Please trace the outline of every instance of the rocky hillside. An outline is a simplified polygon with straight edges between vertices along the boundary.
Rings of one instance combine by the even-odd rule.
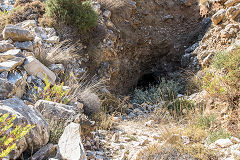
[[[234,0],[119,0],[74,1],[54,0],[21,0],[13,1],[8,0],[0,3],[0,25],[2,34],[0,38],[0,159],[67,160],[117,160],[203,159],[236,160],[240,159],[240,48],[240,38],[239,34],[240,28],[240,1]]]

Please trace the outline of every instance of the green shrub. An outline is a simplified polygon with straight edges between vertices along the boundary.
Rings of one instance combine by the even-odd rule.
[[[55,83],[55,85],[51,87],[51,83],[49,81],[47,77],[45,78],[44,79],[45,86],[43,92],[41,92],[42,96],[41,94],[42,99],[55,102],[59,103],[68,104],[70,100],[68,97],[69,91],[70,90],[63,90],[63,87],[64,83],[61,83],[61,85],[56,85]],[[38,90],[38,87],[35,86],[37,90]]]
[[[133,94],[133,98],[132,102],[135,103],[140,104],[147,103],[152,105],[153,104],[157,104],[162,101],[170,101],[175,100],[178,94],[183,88],[178,82],[175,82],[171,80],[168,81],[163,78],[162,78],[159,84],[154,86],[150,86],[149,88],[145,90],[141,89],[135,89]]]
[[[73,25],[77,26],[80,30],[86,31],[96,26],[97,25],[98,15],[94,10],[92,6],[91,1],[73,0],[47,0],[46,3],[46,13],[51,17],[56,18],[63,21],[64,22],[68,25]]]
[[[20,126],[13,126],[13,122],[16,118],[16,116],[15,115],[11,116],[8,115],[10,114],[6,114],[2,115],[0,112],[0,159],[6,157],[12,150],[17,149],[16,142],[19,140],[29,132],[34,126],[33,126],[29,124],[24,127]]]
[[[240,48],[237,49],[230,52],[227,52],[217,53],[213,59],[212,64],[212,66],[217,70],[213,72],[215,73],[209,71],[205,71],[205,75],[203,78],[203,88],[205,89],[211,94],[217,97],[228,101],[232,104],[234,105],[238,105],[240,97]]]

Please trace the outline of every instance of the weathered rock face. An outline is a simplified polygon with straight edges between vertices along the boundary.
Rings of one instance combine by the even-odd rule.
[[[10,98],[12,99],[2,100],[0,102],[0,113],[8,113],[13,114],[17,116],[16,120],[13,122],[17,125],[31,124],[36,126],[32,129],[31,129],[29,133],[17,143],[18,149],[11,153],[10,155],[10,159],[15,159],[20,156],[21,153],[27,149],[31,150],[30,151],[38,149],[47,144],[49,139],[50,133],[47,122],[43,119],[42,115],[32,106],[28,106],[21,100],[17,98]]]
[[[72,106],[62,104],[49,101],[43,100],[39,100],[35,105],[36,109],[41,113],[42,113],[43,117],[49,122],[53,121],[57,123],[57,124],[61,123],[66,124],[64,123],[68,121],[66,120],[70,120],[75,114],[76,116],[76,109],[78,108],[75,108]]]
[[[23,28],[12,25],[7,25],[3,31],[3,38],[6,40],[10,38],[11,39],[14,41],[30,41],[34,39],[34,37],[31,33],[31,32]]]
[[[88,159],[86,157],[84,148],[82,144],[80,133],[80,125],[75,123],[71,123],[65,128],[64,132],[59,140],[58,145],[58,152],[57,157],[64,160],[84,160]]]
[[[100,8],[95,5],[96,10],[102,11],[106,11],[101,14],[100,19],[101,23],[97,31],[98,37],[92,40],[88,50],[90,65],[89,70],[93,75],[97,73],[98,75],[106,77],[110,79],[109,86],[111,86],[111,90],[119,93],[123,93],[128,91],[137,84],[138,80],[145,74],[156,72],[156,76],[160,76],[160,73],[175,71],[180,65],[180,58],[184,52],[184,50],[200,37],[201,33],[205,31],[206,27],[204,24],[201,24],[201,17],[199,13],[199,7],[196,1],[178,1],[170,0],[156,1],[152,0],[144,1],[126,1],[122,0],[119,2],[111,2],[111,5],[103,4],[108,2],[101,1],[101,6],[111,6],[104,8]]]

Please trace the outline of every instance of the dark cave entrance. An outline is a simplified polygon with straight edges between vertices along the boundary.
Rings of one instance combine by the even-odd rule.
[[[159,80],[158,76],[154,73],[152,72],[153,73],[149,73],[142,75],[138,81],[137,86],[137,88],[141,88],[145,89],[152,85],[154,85],[158,84]]]

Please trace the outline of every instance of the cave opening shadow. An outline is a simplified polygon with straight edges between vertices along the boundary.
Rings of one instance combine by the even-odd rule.
[[[159,82],[159,78],[153,73],[146,73],[148,74],[144,74],[143,77],[142,75],[138,81],[136,88],[141,89],[146,89],[150,87],[150,86],[157,85]]]

